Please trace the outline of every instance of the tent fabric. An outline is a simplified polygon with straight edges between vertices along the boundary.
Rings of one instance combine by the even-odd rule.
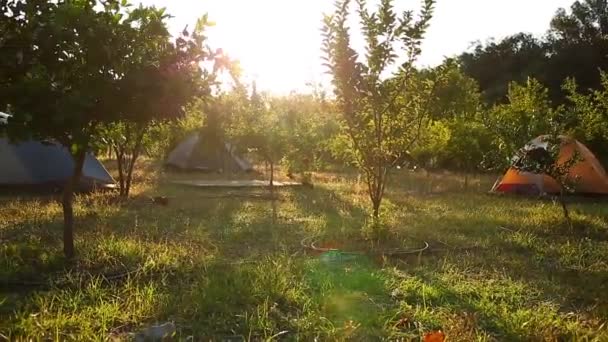
[[[562,136],[560,153],[558,159],[558,163],[562,164],[569,160],[578,151],[582,160],[571,168],[570,172],[570,176],[574,178],[577,177],[578,181],[576,188],[576,193],[580,194],[601,195],[608,195],[608,177],[605,170],[597,159],[589,149],[577,140]],[[560,185],[552,178],[547,175],[542,175],[519,171],[512,166],[494,187],[491,191],[496,192],[534,195],[546,193],[559,193],[561,189]],[[538,148],[547,148],[544,135],[531,141],[524,149],[530,150]]]
[[[0,138],[0,186],[29,186],[62,185],[73,175],[74,162],[69,152],[63,147],[57,144],[35,141],[27,141],[13,144],[4,138]],[[87,154],[83,167],[83,172],[80,186],[80,190],[91,190],[97,188],[111,188],[115,187],[115,181],[100,162],[92,154]]]
[[[252,164],[235,153],[233,147],[230,143],[226,143],[221,147],[214,147],[203,139],[201,133],[194,133],[185,138],[168,156],[165,165],[184,170],[215,171],[225,170],[235,172],[243,171],[247,172],[253,169]]]
[[[192,134],[179,144],[169,155],[165,164],[177,167],[181,169],[189,169],[191,162],[190,158],[193,151],[199,143],[199,134]]]

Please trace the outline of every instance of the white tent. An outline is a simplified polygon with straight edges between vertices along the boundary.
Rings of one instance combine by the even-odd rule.
[[[216,171],[220,170],[237,171],[243,171],[247,172],[253,169],[251,163],[239,156],[235,153],[232,145],[225,143],[222,148],[214,148],[205,143],[202,138],[200,133],[193,133],[181,142],[169,155],[165,163],[166,165],[183,170]]]

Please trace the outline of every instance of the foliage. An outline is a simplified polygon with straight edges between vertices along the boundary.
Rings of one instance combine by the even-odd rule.
[[[608,34],[608,3],[604,0],[585,0],[581,1],[577,0],[571,6],[571,12],[569,13],[563,8],[558,11],[551,22],[551,35],[553,39],[560,40],[567,42],[588,41],[603,37]]]
[[[289,173],[304,173],[321,169],[328,163],[334,161],[331,157],[330,145],[339,131],[339,126],[332,103],[325,99],[323,94],[299,94],[293,93],[286,96],[272,98],[272,105],[284,118],[289,147],[281,163],[286,166]]]
[[[565,91],[568,95],[568,99],[569,103],[568,107],[569,117],[574,120],[569,125],[572,129],[575,136],[579,139],[586,142],[588,147],[595,152],[599,158],[605,162],[608,162],[608,154],[604,148],[608,143],[608,74],[601,72],[602,88],[586,93],[581,93],[575,79],[568,79],[564,84]]]
[[[571,6],[569,11],[561,8],[554,17],[546,36],[537,38],[525,33],[519,33],[497,41],[491,41],[485,44],[479,44],[471,51],[463,53],[459,58],[463,65],[465,72],[479,82],[485,100],[489,105],[506,102],[507,86],[511,81],[521,83],[530,77],[538,79],[548,87],[551,100],[557,106],[566,102],[566,94],[561,87],[563,80],[569,77],[575,78],[584,90],[601,88],[601,80],[598,76],[597,69],[608,70],[608,61],[605,57],[608,53],[608,3],[604,0],[575,1]]]
[[[566,160],[560,160],[560,156],[563,145],[569,142],[570,140],[554,133],[542,137],[540,142],[547,145],[546,147],[533,147],[527,146],[521,149],[513,166],[517,169],[525,172],[529,172],[537,174],[546,175],[554,179],[559,185],[561,189],[560,193],[558,197],[562,206],[565,218],[571,227],[572,224],[564,198],[565,194],[575,192],[578,180],[578,176],[572,174],[571,169],[583,160],[580,154],[576,149],[572,156]]]
[[[119,98],[117,75],[121,75],[120,63],[128,58],[130,52],[128,41],[130,26],[122,21],[121,7],[118,2],[107,2],[98,10],[97,1],[61,2],[33,1],[5,1],[0,2],[3,25],[1,44],[0,87],[0,107],[7,106],[13,116],[9,119],[8,132],[12,139],[32,137],[57,140],[73,154],[75,165],[72,179],[66,183],[62,202],[64,210],[64,250],[67,257],[73,257],[73,192],[79,180],[86,153],[100,124],[116,120],[121,113],[114,110]]]
[[[428,116],[428,105],[434,85],[430,82],[413,82],[415,71],[413,63],[420,52],[421,41],[432,17],[434,0],[423,1],[419,19],[415,20],[412,11],[406,11],[399,15],[394,10],[392,0],[381,1],[376,12],[369,12],[366,1],[357,1],[357,10],[365,43],[365,54],[363,58],[352,48],[348,21],[350,14],[350,0],[336,1],[334,13],[325,17],[323,31],[323,50],[326,56],[326,65],[332,75],[337,104],[343,118],[345,132],[353,143],[343,147],[352,149],[354,160],[365,176],[369,196],[372,203],[374,218],[378,218],[389,170],[415,143]],[[391,77],[386,76],[397,64],[399,68]]]
[[[435,94],[430,104],[430,111],[433,119],[437,120],[457,118],[474,118],[482,108],[481,97],[478,84],[476,80],[465,74],[461,65],[458,61],[452,59],[448,59],[441,65],[430,70],[422,70],[423,77],[430,79],[441,79],[440,83],[436,84]]]
[[[495,135],[497,148],[493,157],[492,155],[493,164],[499,167],[505,167],[509,164],[511,159],[521,148],[534,138],[554,130],[560,130],[556,127],[559,109],[553,109],[547,89],[535,79],[528,79],[525,84],[510,83],[509,88],[508,103],[494,106],[483,118],[485,126]]]
[[[479,43],[472,51],[464,53],[458,57],[465,73],[476,80],[482,92],[484,101],[490,105],[507,101],[508,85],[512,82],[523,83],[528,77],[543,79],[542,68],[547,66],[547,49],[544,42],[528,34],[520,33],[505,38],[499,41],[492,40],[484,44]]]
[[[444,151],[445,155],[442,166],[452,170],[462,171],[466,173],[477,171],[482,171],[487,168],[486,162],[489,154],[492,153],[494,137],[480,121],[463,118],[452,119],[448,124],[451,134]]]
[[[56,140],[72,153],[75,163],[72,179],[65,186],[63,200],[65,228],[65,252],[68,257],[73,256],[73,191],[78,184],[86,152],[92,148],[102,131],[106,132],[116,125],[112,141],[118,143],[116,150],[132,155],[126,173],[129,180],[148,125],[154,119],[179,115],[184,104],[191,96],[205,90],[205,73],[197,63],[210,55],[203,44],[202,30],[206,24],[206,18],[200,19],[193,33],[184,32],[172,44],[164,23],[167,17],[162,9],[142,7],[129,11],[126,1],[26,1],[0,1],[0,12],[3,16],[0,63],[0,107],[7,106],[13,115],[8,122],[8,134],[14,139],[35,138]],[[123,144],[132,137],[119,134],[133,128],[135,142]],[[127,187],[123,193],[128,193],[129,182],[120,182]],[[132,152],[124,151],[123,147],[133,148]]]
[[[153,142],[151,135],[154,127],[175,119],[183,115],[185,105],[195,96],[202,99],[210,96],[212,86],[215,81],[215,74],[200,68],[199,63],[212,60],[223,62],[222,57],[210,51],[205,42],[204,29],[210,25],[206,15],[199,19],[193,32],[183,31],[174,44],[170,44],[170,37],[164,21],[168,18],[163,9],[148,8],[140,7],[128,13],[129,17],[125,20],[136,28],[130,42],[132,53],[129,59],[122,66],[124,75],[119,85],[121,95],[127,98],[115,109],[124,113],[121,120],[105,126],[104,139],[114,151],[118,162],[120,192],[124,197],[129,195],[132,180],[133,168],[139,157]],[[213,70],[217,70],[219,66],[215,66]]]
[[[232,113],[229,127],[225,130],[229,141],[233,142],[237,149],[245,148],[255,153],[265,161],[270,167],[270,174],[269,185],[273,187],[275,166],[280,162],[288,149],[289,138],[286,127],[286,115],[272,101],[266,94],[258,94],[255,83],[250,98],[243,88],[237,88],[232,93],[227,103]]]
[[[337,132],[337,128],[331,103],[327,101],[322,93],[302,94],[293,93],[283,96],[274,96],[258,93],[254,82],[250,96],[247,92],[246,87],[238,83],[232,91],[220,94],[215,103],[217,110],[222,113],[222,126],[220,130],[224,132],[225,139],[231,141],[236,152],[243,152],[247,150],[254,152],[270,165],[273,172],[276,165],[280,163],[287,168],[288,174],[305,173],[317,169],[330,160],[330,142]]]
[[[416,165],[406,165],[409,164],[405,159],[403,162],[404,166],[420,166],[431,169],[436,168],[440,165],[446,156],[446,149],[451,139],[451,131],[447,123],[442,120],[437,120],[429,123],[427,127],[422,132],[420,137],[410,153],[412,159],[411,164],[418,164]]]
[[[430,106],[433,119],[423,132],[421,137],[412,151],[412,157],[419,164],[427,168],[442,168],[455,171],[462,171],[466,173],[483,169],[487,156],[491,153],[494,141],[494,137],[482,123],[481,116],[484,110],[476,81],[464,74],[460,65],[455,60],[448,60],[441,66],[425,72],[443,80],[436,87],[435,95],[432,99]]]

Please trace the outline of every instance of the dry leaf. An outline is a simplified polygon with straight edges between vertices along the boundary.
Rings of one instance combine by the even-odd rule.
[[[433,331],[435,332],[430,332],[424,335],[424,342],[444,342],[445,340],[445,334],[441,331]]]

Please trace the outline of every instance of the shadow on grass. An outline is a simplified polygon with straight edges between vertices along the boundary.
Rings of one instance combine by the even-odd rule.
[[[143,265],[151,258],[174,258],[196,249],[196,254],[215,251],[208,236],[230,222],[231,215],[241,207],[242,202],[228,199],[214,200],[197,200],[197,192],[171,187],[151,189],[130,199],[122,201],[112,194],[96,194],[79,196],[75,208],[75,243],[78,257],[73,262],[67,263],[62,254],[62,223],[61,209],[51,196],[31,196],[17,200],[6,199],[8,205],[2,208],[2,215],[11,215],[12,206],[23,211],[0,227],[1,255],[0,274],[6,283],[17,284],[21,281],[47,281],[58,273],[72,272],[113,273],[124,271]],[[155,205],[148,199],[149,194],[160,194],[173,196],[168,207]],[[50,209],[42,206],[43,203],[54,206]],[[156,252],[160,255],[149,255]]]
[[[77,290],[52,289],[48,294],[40,291],[5,301],[0,309],[0,330],[9,329],[16,335],[50,336],[56,330],[74,331],[80,337],[135,331],[151,321],[175,321],[184,339],[191,335],[201,339],[267,339],[277,335],[283,339],[332,340],[339,338],[367,340],[386,334],[386,322],[393,324],[392,318],[418,312],[416,319],[438,327],[445,325],[431,311],[449,310],[456,315],[467,311],[474,316],[481,333],[511,341],[531,334],[522,324],[538,325],[539,337],[547,337],[544,331],[552,322],[534,322],[535,305],[549,302],[551,316],[581,305],[595,307],[590,313],[594,319],[604,317],[606,285],[605,270],[598,261],[601,256],[602,210],[582,208],[576,218],[599,236],[587,239],[582,235],[574,237],[549,226],[557,223],[558,216],[542,219],[541,223],[523,220],[533,202],[506,199],[488,200],[482,195],[413,196],[397,191],[386,194],[395,207],[396,237],[444,241],[444,251],[426,253],[416,262],[400,262],[409,275],[396,287],[402,287],[403,293],[391,299],[391,282],[377,266],[368,264],[335,267],[315,258],[294,257],[302,238],[317,234],[348,244],[356,244],[367,217],[366,211],[341,192],[322,186],[311,189],[285,189],[279,191],[280,200],[273,202],[244,198],[226,198],[224,190],[202,190],[162,184],[147,188],[128,201],[112,203],[103,198],[83,199],[78,212],[77,247],[80,251],[80,271],[86,272],[121,269],[143,265],[152,272],[101,285],[86,284]],[[22,259],[21,265],[32,263],[26,248],[34,248],[33,259],[43,260],[42,252],[49,254],[49,266],[33,267],[31,274],[63,267],[60,260],[53,261],[60,253],[60,214],[56,208],[41,217],[28,216],[1,227],[15,234],[24,228],[32,239],[14,240],[7,246],[17,251],[10,260]],[[170,199],[168,207],[153,205],[148,197],[165,196]],[[504,206],[507,213],[499,216],[495,206]],[[569,337],[560,326],[557,337]],[[52,241],[46,243],[41,237],[49,233]],[[446,269],[446,262],[456,266],[457,270]],[[417,333],[415,326],[403,333]],[[513,316],[499,310],[514,310]],[[529,297],[525,291],[537,291]],[[500,230],[501,225],[513,230]]]
[[[213,258],[225,258],[218,232],[231,225],[232,218],[240,209],[245,201],[226,198],[215,200],[201,197],[199,191],[170,186],[151,187],[128,200],[119,201],[106,194],[80,196],[75,205],[76,219],[75,242],[78,257],[72,262],[66,262],[62,255],[62,219],[60,206],[44,197],[29,197],[18,201],[8,198],[0,210],[3,218],[15,211],[21,211],[20,215],[0,223],[0,278],[0,335],[9,336],[51,337],[56,332],[72,332],[84,339],[110,333],[110,329],[135,329],[151,317],[167,318],[160,309],[162,302],[182,296],[169,290],[178,282],[191,283],[190,276],[202,264]],[[157,195],[170,196],[169,206],[154,205],[148,197]],[[95,321],[88,314],[101,314],[99,310],[108,310],[109,320]],[[115,311],[118,296],[125,313]],[[46,208],[39,204],[47,202],[51,203]]]
[[[318,218],[314,227],[310,227],[310,234],[323,236],[330,240],[335,240],[336,242],[345,243],[349,240],[356,240],[361,238],[361,231],[369,217],[368,213],[361,207],[342,197],[338,192],[323,186],[318,186],[313,189],[303,188],[293,192],[293,200],[299,216]]]
[[[386,317],[384,305],[390,300],[387,294],[386,280],[373,265],[364,261],[346,264],[327,264],[319,260],[308,260],[300,258],[290,258],[283,254],[266,255],[255,262],[236,263],[212,262],[189,283],[179,285],[174,290],[182,293],[166,303],[162,316],[168,317],[188,317],[187,321],[178,321],[183,336],[193,336],[194,340],[266,340],[279,336],[281,340],[292,340],[296,339],[311,340],[317,339],[330,340],[345,336],[359,340],[377,339],[385,334],[382,330]]]
[[[182,323],[182,334],[191,335],[198,339],[266,339],[285,331],[284,339],[308,339],[323,338],[332,339],[345,336],[366,340],[384,335],[382,329],[387,318],[385,308],[390,302],[386,281],[377,267],[370,262],[345,265],[328,265],[318,259],[293,256],[301,249],[299,242],[309,231],[319,232],[305,220],[311,217],[322,217],[311,224],[323,223],[322,229],[332,229],[337,222],[342,223],[344,210],[356,212],[350,220],[356,221],[364,215],[362,211],[339,199],[332,191],[323,188],[307,189],[300,188],[279,190],[280,200],[276,201],[277,219],[272,218],[272,202],[254,203],[246,200],[227,222],[209,235],[218,246],[217,258],[209,261],[192,282],[180,284],[174,291],[187,294],[173,297],[161,312],[162,317],[193,317]],[[307,222],[298,222],[299,217]]]
[[[535,295],[530,293],[531,289],[526,286],[508,279],[493,278],[484,280],[482,273],[463,279],[434,268],[420,268],[408,271],[409,276],[392,293],[402,303],[399,315],[419,322],[423,326],[448,331],[455,340],[470,340],[484,336],[491,340],[519,341],[538,340],[576,340],[582,336],[571,330],[567,323],[554,319],[559,314],[553,303],[545,302],[539,297],[534,304],[529,302]],[[461,327],[451,326],[455,321],[461,321]],[[592,335],[593,329],[587,330]]]
[[[577,204],[573,205],[575,228],[571,231],[561,216],[561,209],[548,202],[541,202],[525,199],[492,197],[492,201],[483,199],[488,195],[474,195],[416,196],[393,191],[386,196],[393,203],[400,207],[408,206],[403,216],[405,234],[417,236],[431,242],[431,247],[440,246],[432,242],[439,241],[444,245],[443,252],[432,249],[422,257],[423,270],[416,269],[418,264],[406,260],[401,266],[420,277],[425,285],[442,294],[442,301],[434,307],[454,306],[454,310],[475,313],[480,321],[479,325],[491,335],[499,335],[500,339],[515,340],[526,340],[520,336],[536,339],[551,335],[556,339],[576,339],[582,337],[571,333],[565,322],[568,312],[573,312],[595,322],[605,320],[608,304],[605,294],[608,290],[608,273],[605,266],[605,251],[607,227],[604,219],[606,211],[600,207]],[[509,294],[514,298],[526,298],[526,292],[536,294],[521,302],[513,304],[513,309],[531,322],[525,324],[537,324],[538,336],[528,335],[535,329],[516,327],[517,317],[507,317],[483,306],[486,301],[499,302],[505,300],[497,297],[481,298],[472,293],[462,298],[462,288],[466,288],[467,279],[461,279],[452,284],[442,284],[440,275],[450,276],[444,268],[445,262],[459,265],[459,274],[470,274],[472,279],[481,273],[488,279],[505,278],[524,287],[520,294]],[[547,305],[547,318],[542,322],[531,314],[538,303]],[[419,303],[426,300],[419,295],[408,300]],[[483,291],[485,285],[475,285],[476,291]],[[504,287],[494,291],[505,291]],[[563,318],[553,320],[557,315]],[[548,328],[555,325],[554,331]]]

